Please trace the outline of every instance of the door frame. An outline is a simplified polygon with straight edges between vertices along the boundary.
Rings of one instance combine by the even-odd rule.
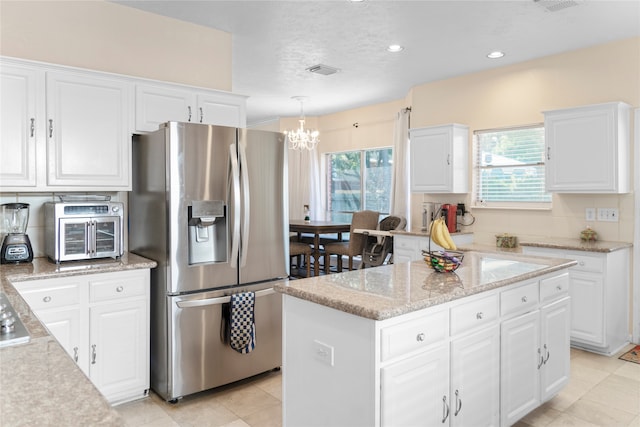
[[[634,225],[633,270],[633,292],[632,315],[632,341],[637,344],[640,343],[640,193],[640,108],[635,108],[634,123],[635,145],[634,149],[635,155],[634,174],[635,178],[634,191],[635,206],[634,207]]]

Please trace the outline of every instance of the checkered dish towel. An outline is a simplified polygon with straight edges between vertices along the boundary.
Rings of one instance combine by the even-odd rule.
[[[230,338],[229,340],[231,348],[243,354],[249,353],[255,348],[256,340],[256,334],[254,313],[255,299],[255,292],[242,292],[231,295],[230,304]]]

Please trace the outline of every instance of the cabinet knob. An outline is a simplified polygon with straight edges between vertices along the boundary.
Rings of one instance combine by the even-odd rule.
[[[584,261],[580,261],[578,264],[581,266],[584,266],[585,265]]]
[[[555,288],[559,291],[563,290],[562,289],[562,286],[560,285],[559,285]]]
[[[527,296],[523,296],[521,300],[522,300],[523,303],[526,303],[528,299],[527,300]]]
[[[421,342],[425,340],[425,335],[424,333],[420,333],[416,336],[416,340],[419,342]]]
[[[49,296],[45,296],[43,299],[43,302],[47,303],[51,301],[53,299]]]
[[[484,315],[483,312],[478,312],[476,315],[476,319],[480,320],[483,319]]]
[[[118,286],[116,289],[116,291],[120,293],[123,292],[124,289],[123,286]]]

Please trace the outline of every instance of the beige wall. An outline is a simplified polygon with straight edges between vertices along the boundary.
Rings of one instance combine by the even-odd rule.
[[[11,1],[1,0],[0,5],[0,55],[34,60],[185,84],[227,91],[232,90],[232,45],[231,34],[103,1]]]
[[[321,135],[320,152],[326,152],[392,145],[393,115],[404,106],[412,105],[411,128],[456,122],[468,125],[471,131],[477,130],[540,123],[544,120],[542,111],[559,108],[614,101],[623,101],[635,107],[640,106],[640,37],[490,70],[426,84],[414,87],[405,100],[375,105],[317,118]],[[633,242],[634,194],[620,195],[553,195],[553,209],[546,211],[479,209],[471,209],[477,221],[469,229],[478,243],[495,244],[495,234],[507,232],[524,238],[548,236],[577,237],[586,224],[584,217],[586,207],[605,207],[618,208],[620,212],[620,223],[595,222],[591,224],[603,240]],[[470,207],[470,195],[447,195],[435,196],[412,194],[412,228],[420,228],[422,201],[434,201],[446,203],[465,202]],[[351,125],[356,122],[361,124],[357,129]]]

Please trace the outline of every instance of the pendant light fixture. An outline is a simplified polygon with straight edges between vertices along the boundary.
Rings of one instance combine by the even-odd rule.
[[[310,150],[314,149],[319,141],[319,131],[306,129],[304,127],[305,123],[305,119],[303,107],[303,104],[307,97],[301,96],[295,96],[291,98],[297,100],[300,104],[300,116],[298,129],[283,132],[288,140],[290,149],[299,150],[305,149]]]

